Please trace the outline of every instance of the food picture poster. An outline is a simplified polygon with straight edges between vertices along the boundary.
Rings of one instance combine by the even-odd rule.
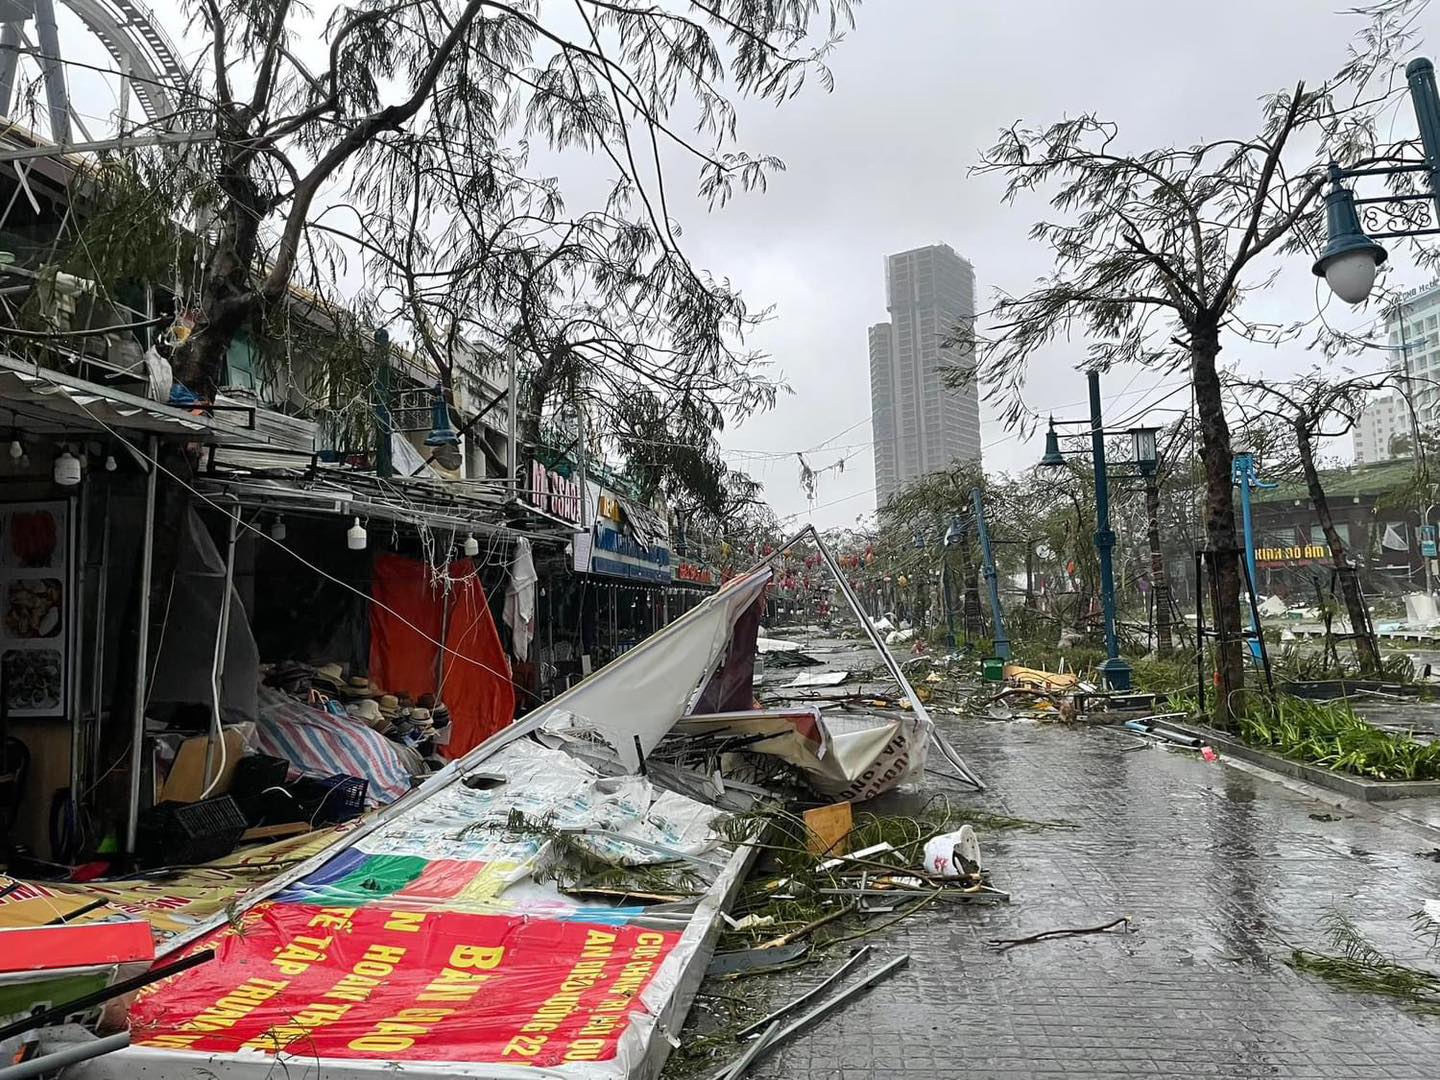
[[[66,659],[67,505],[63,500],[46,502],[0,503],[0,663],[10,715],[21,717],[63,716]]]

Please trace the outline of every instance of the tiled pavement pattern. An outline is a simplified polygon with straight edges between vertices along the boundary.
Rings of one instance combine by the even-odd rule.
[[[871,967],[905,950],[912,965],[755,1068],[749,1075],[770,1080],[836,1080],[1047,1077],[1440,1078],[1440,1017],[1413,1017],[1391,1000],[1348,993],[1283,965],[1286,943],[1319,944],[1318,919],[1331,907],[1352,914],[1372,940],[1397,956],[1417,960],[1422,951],[1407,922],[1426,896],[1440,896],[1440,866],[1415,855],[1440,844],[1440,835],[1404,820],[1392,811],[1308,796],[1248,771],[1157,748],[1122,753],[1128,737],[1106,731],[946,717],[940,721],[992,790],[982,796],[956,796],[966,804],[1033,819],[1065,819],[1080,825],[1079,831],[1015,831],[982,839],[995,884],[1013,894],[1010,906],[944,908],[921,914],[876,937]],[[983,941],[1057,928],[1097,925],[1122,914],[1133,916],[1136,933],[1047,941],[996,954]],[[923,794],[890,800],[901,811],[950,784],[933,778]],[[1313,820],[1311,813],[1342,815],[1335,823]]]

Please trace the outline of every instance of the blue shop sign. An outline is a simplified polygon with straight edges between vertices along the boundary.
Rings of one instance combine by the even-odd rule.
[[[660,545],[646,546],[627,535],[597,521],[589,569],[593,573],[648,582],[668,584],[672,581],[671,554],[668,548]]]

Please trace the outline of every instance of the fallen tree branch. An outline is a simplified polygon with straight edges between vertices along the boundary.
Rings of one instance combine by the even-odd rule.
[[[1013,939],[990,939],[985,943],[1001,953],[1017,946],[1054,938],[1102,933],[1122,924],[1129,930],[1131,921],[1128,916],[1123,916],[1100,926],[1085,928],[1070,928],[1053,930]]]

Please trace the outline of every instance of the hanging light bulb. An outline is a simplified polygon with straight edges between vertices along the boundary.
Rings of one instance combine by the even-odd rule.
[[[58,485],[67,487],[79,485],[81,477],[81,464],[78,458],[73,455],[68,447],[64,447],[60,455],[56,457],[53,467],[53,480]]]
[[[12,460],[17,461],[21,459],[25,454],[25,449],[20,439],[17,434],[12,440],[9,447],[9,455]]]
[[[285,540],[287,534],[287,530],[283,516],[277,513],[270,527],[269,532],[270,537],[277,542]]]
[[[118,464],[112,452],[107,454],[104,461],[104,469],[108,472],[114,472],[118,469]]]
[[[463,552],[468,557],[473,557],[479,554],[479,546],[478,541],[472,534],[468,533],[463,543]]]
[[[360,518],[356,516],[346,534],[347,546],[350,550],[363,550],[367,547],[368,537],[367,531],[360,522]]]

